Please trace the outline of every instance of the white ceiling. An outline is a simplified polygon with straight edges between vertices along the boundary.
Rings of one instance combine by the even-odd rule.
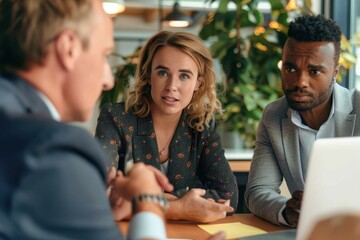
[[[176,1],[172,0],[125,0],[125,5],[126,7],[135,8],[157,8],[161,5],[165,8],[172,8],[172,7]],[[218,3],[214,3],[210,5],[209,3],[205,3],[205,0],[180,0],[178,2],[182,9],[199,10],[209,10],[209,8],[216,9],[218,5]]]
[[[126,11],[114,18],[115,34],[115,38],[119,41],[125,41],[146,39],[153,34],[161,29],[170,29],[165,26],[160,26],[160,6],[162,6],[162,17],[164,17],[172,10],[175,0],[125,0],[125,5]],[[178,2],[182,11],[189,16],[194,16],[195,14],[204,13],[204,14],[200,16],[204,16],[210,11],[217,9],[217,4],[213,4],[205,3],[205,0],[182,0]],[[170,30],[179,31],[179,30],[188,31],[194,33],[198,33],[201,27],[201,20],[193,26],[183,29],[172,29]]]

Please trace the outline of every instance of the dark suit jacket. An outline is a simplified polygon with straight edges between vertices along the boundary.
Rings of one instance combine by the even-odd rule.
[[[121,234],[112,219],[112,213],[105,192],[105,166],[103,162],[104,157],[102,151],[96,141],[85,131],[79,128],[55,122],[49,118],[49,113],[32,87],[20,79],[13,77],[5,79],[0,76],[0,124],[1,128],[0,141],[0,239],[122,239]],[[30,117],[25,113],[31,113]]]
[[[40,98],[36,91],[30,84],[18,77],[13,75],[0,75],[0,109],[13,113],[24,114],[22,113],[32,114],[45,117],[51,118],[50,112],[44,103]]]
[[[197,188],[207,189],[206,197],[210,197],[216,199],[231,199],[231,206],[236,209],[238,198],[238,191],[236,180],[224,155],[224,151],[221,145],[219,133],[217,133],[215,124],[209,128],[205,127],[204,132],[199,132],[189,127],[186,121],[186,115],[183,113],[170,145],[170,153],[167,177],[174,186],[174,194],[180,197],[186,192],[186,189]],[[140,118],[130,113],[125,113],[124,103],[114,105],[108,104],[103,107],[99,117],[96,131],[96,135],[100,142],[103,149],[109,154],[108,168],[112,166],[118,167],[122,166],[128,149],[132,151],[132,156],[135,162],[143,162],[160,169],[159,156],[155,132],[151,116],[144,118]]]

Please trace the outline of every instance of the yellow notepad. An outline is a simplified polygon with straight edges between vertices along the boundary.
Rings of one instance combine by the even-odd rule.
[[[267,232],[259,228],[240,223],[241,222],[237,222],[235,223],[214,224],[198,225],[198,227],[199,227],[211,234],[215,234],[220,231],[224,231],[226,234],[226,239],[230,239],[235,238],[248,236],[262,234],[266,233]]]

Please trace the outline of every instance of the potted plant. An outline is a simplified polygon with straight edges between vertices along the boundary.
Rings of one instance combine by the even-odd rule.
[[[202,39],[212,42],[210,49],[215,59],[219,60],[223,71],[223,84],[219,84],[220,99],[225,111],[223,115],[218,117],[218,121],[223,129],[240,133],[244,142],[245,147],[250,148],[254,147],[257,127],[265,106],[282,95],[280,72],[281,55],[283,46],[286,40],[289,19],[302,14],[313,14],[311,10],[311,0],[304,1],[304,7],[297,6],[294,0],[267,0],[271,7],[271,13],[263,13],[258,10],[258,0],[203,0],[207,2],[219,2],[217,11],[209,14],[199,34]],[[125,91],[131,78],[135,75],[136,61],[140,48],[134,54],[123,58],[125,63],[117,68],[115,76],[115,87],[110,91],[103,93],[101,103],[123,101],[125,96]],[[341,70],[338,81],[357,60],[351,52],[350,42],[344,37],[342,41],[342,47],[340,60]],[[230,10],[228,6],[231,2],[235,4],[236,8]]]
[[[286,37],[288,22],[288,13],[294,9],[291,9],[280,0],[276,1],[269,1],[271,5],[271,14],[266,15],[258,10],[258,1],[254,0],[210,0],[210,2],[219,1],[219,6],[216,12],[208,18],[200,33],[200,37],[205,40],[212,39],[213,43],[210,47],[214,57],[218,59],[222,67],[224,73],[223,86],[221,100],[225,111],[219,122],[223,123],[224,130],[238,131],[244,140],[245,147],[253,147],[255,143],[255,138],[256,130],[264,108],[270,102],[282,95],[279,64],[281,60],[281,53]],[[227,7],[231,1],[236,5],[236,9],[232,10]]]
[[[257,127],[265,106],[282,95],[280,73],[282,49],[287,37],[288,24],[292,18],[305,14],[313,14],[311,0],[304,1],[304,6],[298,6],[294,0],[267,0],[271,7],[271,13],[263,13],[258,10],[258,0],[207,0],[212,3],[217,1],[219,5],[215,13],[209,16],[200,33],[200,37],[205,40],[209,40],[213,42],[210,47],[214,58],[218,59],[224,73],[223,85],[219,84],[222,91],[221,100],[225,111],[223,116],[219,116],[219,121],[223,126],[224,130],[239,132],[244,140],[245,147],[250,148],[254,147]],[[351,49],[349,41],[343,36],[340,62],[341,70],[338,81],[356,61]],[[235,9],[229,8],[231,2],[235,5]]]

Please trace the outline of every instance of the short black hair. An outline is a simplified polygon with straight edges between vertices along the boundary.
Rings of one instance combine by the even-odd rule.
[[[317,16],[310,15],[306,15],[297,18],[289,24],[288,37],[296,40],[302,42],[330,42],[334,43],[335,51],[335,62],[337,65],[339,60],[340,54],[340,45],[342,33],[340,28],[335,21],[329,18],[326,18],[322,15],[315,15]]]

